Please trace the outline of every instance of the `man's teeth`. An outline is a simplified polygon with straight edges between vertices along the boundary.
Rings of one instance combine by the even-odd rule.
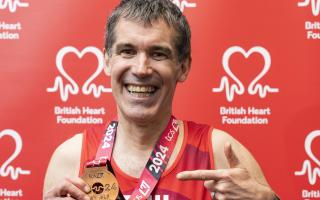
[[[151,86],[142,86],[132,85],[128,85],[127,88],[129,92],[136,93],[151,93],[155,91],[155,87]]]

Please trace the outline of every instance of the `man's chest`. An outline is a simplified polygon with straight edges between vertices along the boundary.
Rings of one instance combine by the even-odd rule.
[[[125,174],[130,175],[130,177],[136,177],[136,178],[140,177],[141,174],[145,167],[148,160],[148,157],[144,156],[132,155],[123,154],[123,155],[114,156],[113,158],[118,169],[124,173]]]

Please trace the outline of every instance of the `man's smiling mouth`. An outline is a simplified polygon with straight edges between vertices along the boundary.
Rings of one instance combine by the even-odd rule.
[[[145,85],[140,85],[126,84],[125,86],[128,92],[133,95],[137,97],[148,97],[152,95],[156,92],[157,88],[155,86]]]

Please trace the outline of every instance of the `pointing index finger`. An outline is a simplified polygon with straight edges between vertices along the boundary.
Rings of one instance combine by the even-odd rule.
[[[177,174],[176,178],[183,181],[190,180],[213,180],[217,181],[221,179],[226,178],[226,170],[224,169],[220,169],[216,170],[203,170],[185,171],[181,172]]]

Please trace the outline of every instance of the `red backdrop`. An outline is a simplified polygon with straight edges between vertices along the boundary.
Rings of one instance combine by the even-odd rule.
[[[174,112],[177,117],[210,124],[228,132],[243,143],[253,154],[260,164],[272,188],[284,199],[320,199],[320,115],[320,58],[320,0],[293,1],[215,0],[173,0],[181,8],[189,20],[192,31],[192,68],[188,81],[178,86],[174,102]],[[114,100],[109,90],[110,80],[100,71],[103,67],[102,54],[105,20],[119,0],[97,1],[80,1],[74,0],[62,1],[2,0],[0,4],[0,199],[41,199],[44,176],[50,157],[57,146],[71,136],[96,123],[104,123],[115,114]]]

